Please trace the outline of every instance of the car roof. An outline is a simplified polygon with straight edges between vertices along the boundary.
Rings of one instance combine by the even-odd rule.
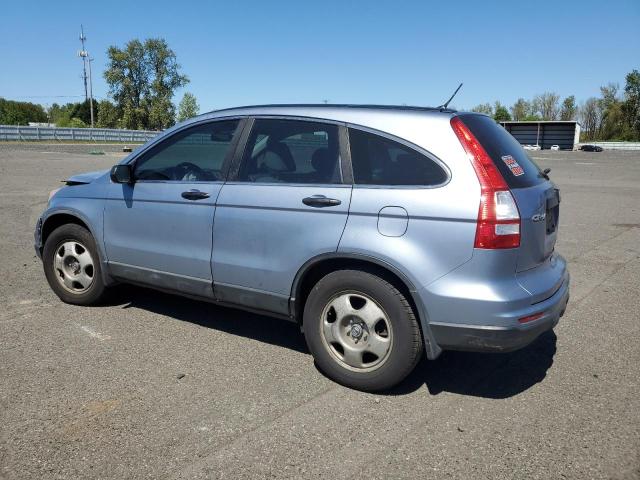
[[[267,104],[265,105],[253,105],[215,110],[199,116],[194,119],[219,118],[229,116],[290,116],[332,120],[342,122],[360,123],[359,120],[377,116],[402,118],[419,116],[423,117],[428,116],[450,117],[456,110],[439,108],[416,106],[340,104]]]
[[[215,110],[186,120],[171,127],[155,138],[151,143],[156,143],[176,131],[201,122],[216,120],[234,119],[253,116],[298,118],[302,120],[334,122],[382,132],[403,139],[421,147],[429,149],[442,138],[443,128],[429,128],[432,126],[446,122],[446,131],[450,131],[449,122],[452,117],[464,113],[480,114],[472,112],[458,112],[452,109],[416,106],[337,104],[268,104],[245,106]]]

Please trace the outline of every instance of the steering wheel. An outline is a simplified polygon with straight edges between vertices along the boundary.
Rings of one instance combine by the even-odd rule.
[[[176,173],[179,173],[176,176],[178,180],[183,180],[189,174],[193,174],[199,180],[203,180],[206,178],[206,174],[203,169],[196,165],[190,162],[182,162],[175,167]],[[182,173],[182,175],[179,174]]]

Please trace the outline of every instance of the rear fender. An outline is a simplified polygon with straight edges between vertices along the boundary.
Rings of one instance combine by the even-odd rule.
[[[429,325],[429,321],[427,311],[420,297],[414,284],[400,269],[385,261],[369,255],[354,253],[331,253],[317,256],[306,262],[299,270],[294,279],[291,292],[290,307],[291,314],[295,317],[298,305],[296,299],[300,297],[302,281],[307,273],[313,268],[324,262],[344,260],[347,267],[349,261],[355,261],[362,262],[361,265],[366,266],[367,264],[378,267],[392,274],[403,284],[410,294],[412,302],[416,309],[422,332],[426,355],[428,359],[432,360],[438,357],[442,351],[435,341]]]

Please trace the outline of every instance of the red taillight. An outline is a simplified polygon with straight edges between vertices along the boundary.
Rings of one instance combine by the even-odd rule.
[[[514,199],[503,177],[480,143],[458,116],[451,119],[451,125],[462,145],[469,157],[481,186],[481,197],[477,221],[477,227],[474,248],[493,249],[515,248],[520,246],[520,215]]]
[[[526,323],[537,320],[543,316],[544,316],[546,312],[542,312],[528,316],[518,319],[519,323]]]

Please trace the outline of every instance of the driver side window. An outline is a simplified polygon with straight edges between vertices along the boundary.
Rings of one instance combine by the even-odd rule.
[[[182,181],[186,182],[215,181],[223,180],[222,175],[222,169],[225,157],[230,147],[233,136],[239,124],[239,120],[231,120],[207,123],[186,129],[171,136],[153,148],[135,163],[134,175],[136,180]]]

